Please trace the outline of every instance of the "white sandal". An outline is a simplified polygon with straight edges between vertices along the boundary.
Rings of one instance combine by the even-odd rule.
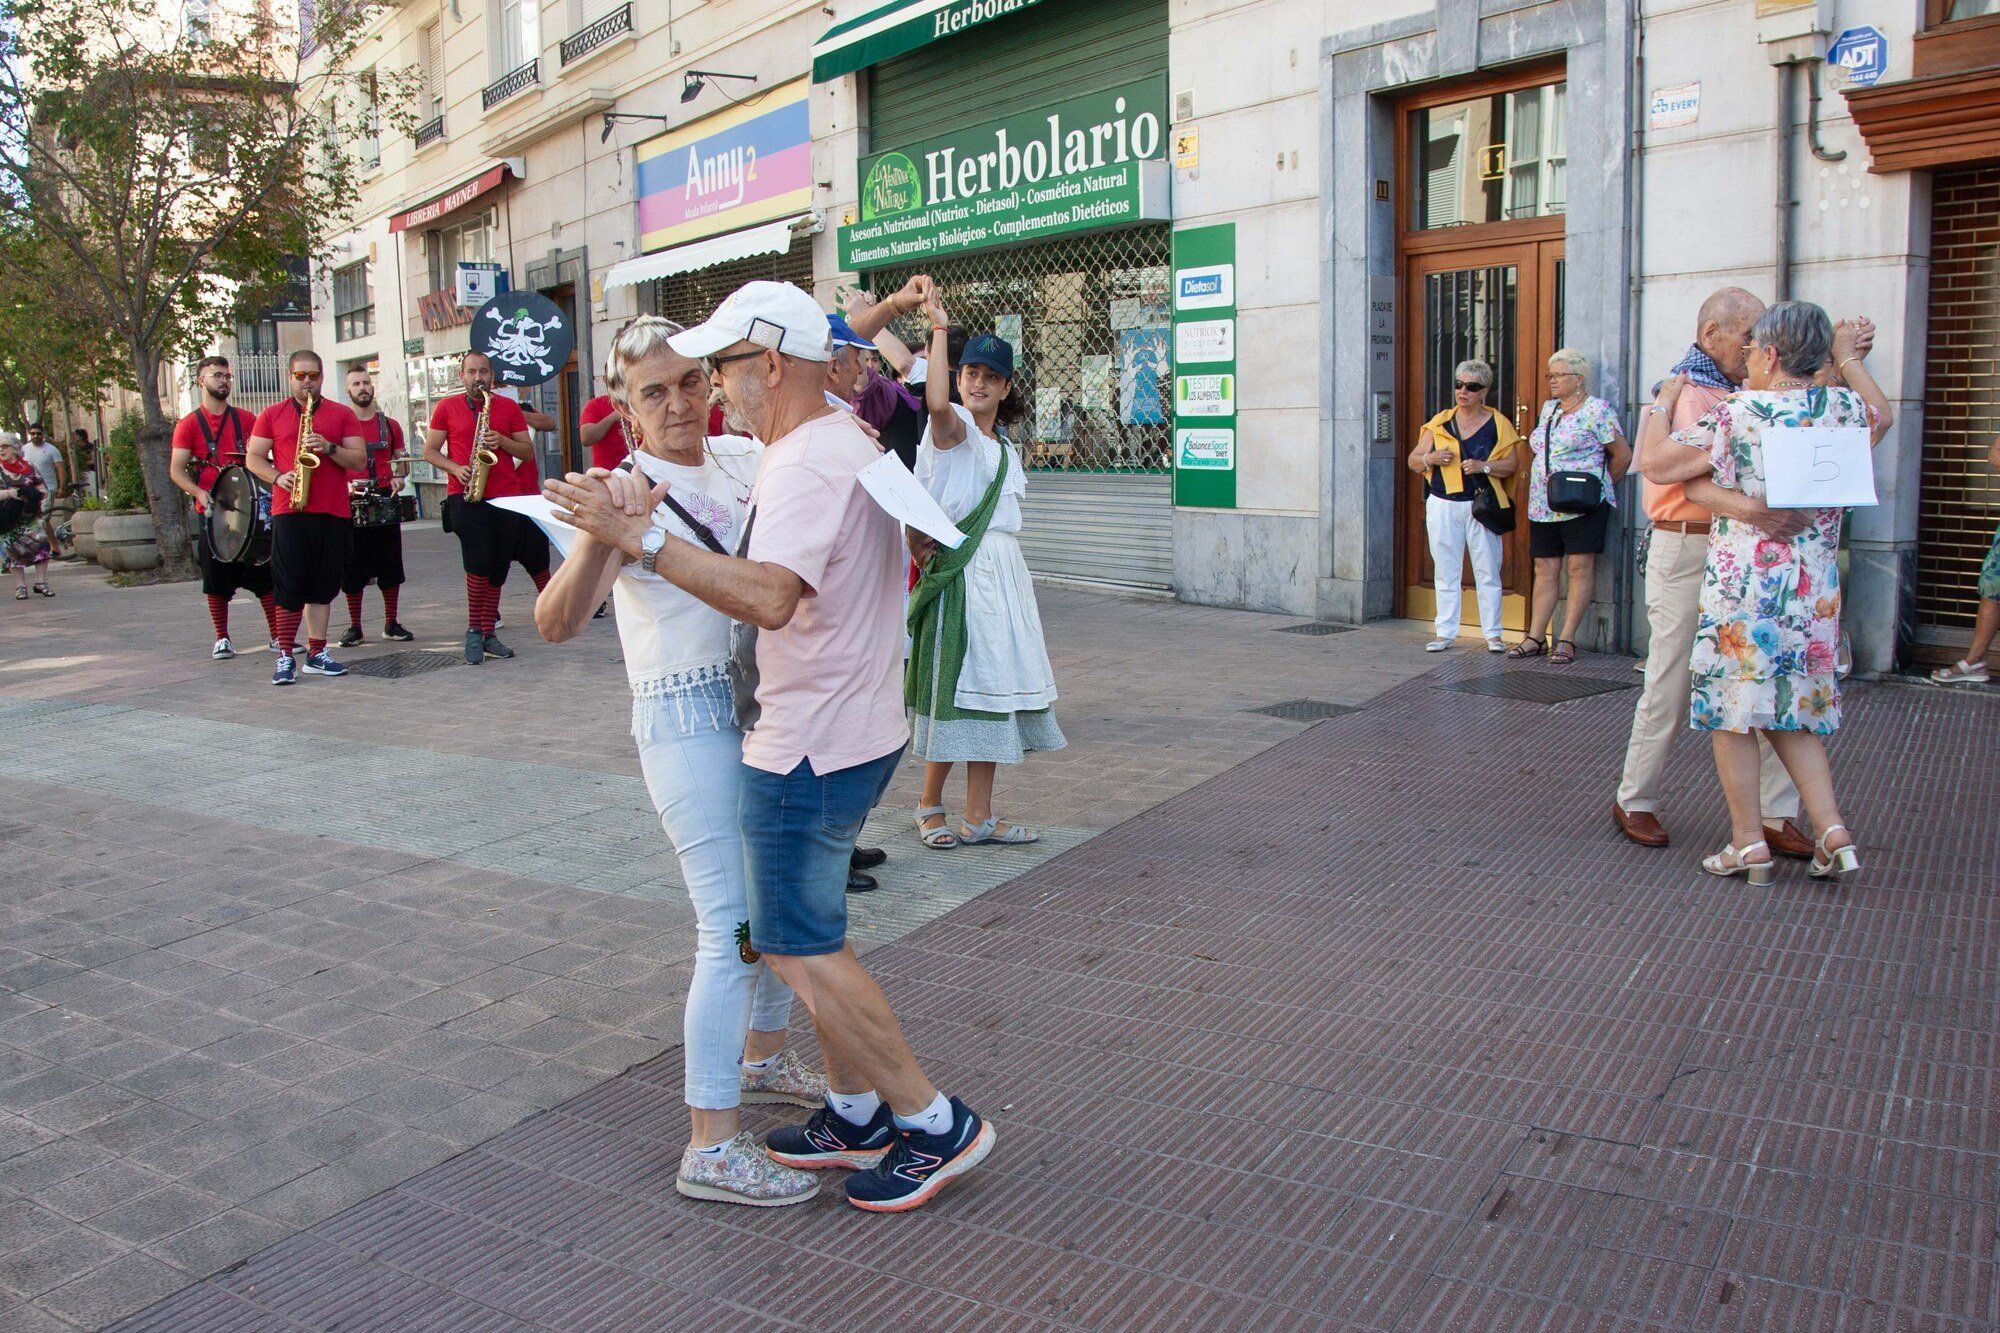
[[[1835,831],[1848,831],[1845,825],[1836,824],[1821,833],[1815,844],[1814,852],[1808,867],[1808,874],[1814,878],[1839,880],[1860,870],[1857,850],[1853,842],[1836,849],[1827,848],[1826,839]]]
[[[944,806],[916,806],[914,813],[916,824],[920,839],[926,847],[935,850],[956,849],[960,844],[959,840],[950,829],[948,812]],[[940,817],[947,821],[932,829],[924,828],[924,821],[932,816]]]
[[[995,831],[1000,821],[998,816],[990,816],[978,825],[962,825],[959,835],[960,844],[966,846],[985,844],[1016,845],[1033,843],[1039,841],[1039,835],[1019,825],[1010,825],[1006,833],[997,835]]]
[[[1932,682],[1942,684],[1967,683],[1987,684],[1991,682],[1990,671],[1984,660],[1978,663],[1961,660],[1951,666],[1938,669],[1932,672],[1929,678]]]
[[[1771,859],[1767,842],[1761,840],[1739,849],[1727,844],[1721,852],[1702,859],[1701,867],[1706,873],[1720,877],[1744,876],[1752,886],[1767,886],[1773,882],[1775,875],[1775,865]],[[1749,854],[1762,850],[1765,859],[1758,861],[1748,861]]]

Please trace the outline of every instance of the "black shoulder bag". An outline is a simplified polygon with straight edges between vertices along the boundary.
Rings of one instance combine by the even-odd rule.
[[[1545,484],[1548,507],[1555,512],[1578,514],[1591,512],[1603,503],[1601,479],[1593,473],[1574,470],[1554,471],[1552,466],[1553,431],[1565,414],[1557,406],[1553,418],[1545,414],[1542,424]]]

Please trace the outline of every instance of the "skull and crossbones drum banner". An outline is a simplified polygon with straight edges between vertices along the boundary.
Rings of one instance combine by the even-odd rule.
[[[524,387],[540,386],[554,378],[566,365],[575,347],[576,333],[570,321],[552,301],[537,292],[506,292],[479,306],[470,332],[471,348],[489,357],[497,385]]]

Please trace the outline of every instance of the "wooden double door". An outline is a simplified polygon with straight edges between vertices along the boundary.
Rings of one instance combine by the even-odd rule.
[[[1508,417],[1525,438],[1546,395],[1544,376],[1547,358],[1563,345],[1564,301],[1563,244],[1558,217],[1546,236],[1460,247],[1431,232],[1426,248],[1406,254],[1404,275],[1399,458],[1406,460],[1425,421],[1453,404],[1453,373],[1460,362],[1476,358],[1494,368],[1495,382],[1487,404]],[[1434,575],[1426,527],[1424,477],[1399,466],[1399,525],[1398,614],[1427,621],[1435,616]],[[1508,630],[1524,630],[1532,575],[1526,515],[1527,458],[1524,446],[1519,469],[1507,482],[1517,515],[1516,526],[1505,542],[1503,620]],[[1476,627],[1479,621],[1469,561],[1462,572],[1462,624]]]

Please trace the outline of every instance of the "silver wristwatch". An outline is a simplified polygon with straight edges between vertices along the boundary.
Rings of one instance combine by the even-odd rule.
[[[649,574],[656,574],[656,561],[664,546],[667,534],[663,528],[657,526],[650,529],[641,540],[641,554],[639,563],[643,571]]]

